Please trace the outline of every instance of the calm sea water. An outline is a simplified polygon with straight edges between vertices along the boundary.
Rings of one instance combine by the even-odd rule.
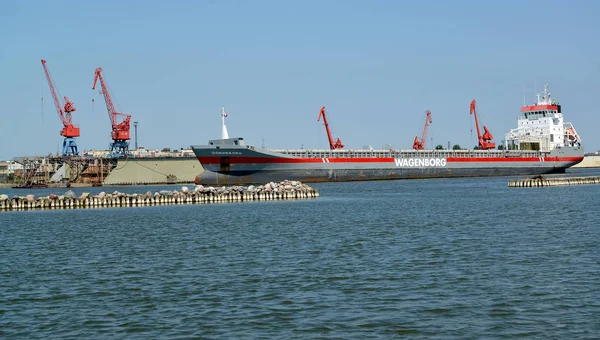
[[[507,178],[482,178],[315,184],[322,194],[317,200],[82,210],[15,212],[0,212],[0,338],[141,338],[339,338],[477,338],[597,339],[600,335],[600,221],[598,210],[599,185],[525,189],[507,189]],[[140,192],[157,191],[164,187],[122,187],[73,190]],[[571,172],[577,175],[600,175],[600,170]]]

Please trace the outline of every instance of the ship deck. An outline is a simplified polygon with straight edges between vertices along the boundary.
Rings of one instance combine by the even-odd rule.
[[[401,158],[501,158],[534,158],[546,155],[550,152],[534,151],[512,150],[393,150],[375,149],[371,150],[355,149],[330,150],[324,149],[320,150],[298,149],[295,150],[291,149],[270,149],[266,151],[283,154],[294,157],[305,158]]]

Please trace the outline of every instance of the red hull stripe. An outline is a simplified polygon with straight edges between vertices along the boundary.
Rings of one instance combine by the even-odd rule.
[[[229,157],[229,164],[247,164],[270,163],[395,163],[395,158],[288,158],[266,157]],[[538,157],[530,158],[494,158],[490,157],[472,158],[454,158],[450,157],[446,159],[448,163],[497,162],[560,162],[574,162],[583,160],[583,157],[547,157],[542,159]],[[215,156],[197,157],[201,164],[221,164],[221,157]]]
[[[539,157],[529,158],[519,158],[516,157],[512,158],[447,158],[447,162],[467,163],[468,162],[562,162],[579,161],[583,160],[583,157],[547,157],[540,159]]]

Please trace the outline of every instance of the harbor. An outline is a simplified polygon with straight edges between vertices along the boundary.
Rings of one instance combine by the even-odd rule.
[[[0,66],[0,135],[4,142],[0,147],[0,339],[594,339],[599,338],[600,217],[597,206],[600,184],[598,45],[600,1],[524,1],[520,2],[468,1],[213,1],[3,2],[1,26],[6,33]]]
[[[473,117],[478,143],[474,148],[449,147],[426,145],[428,128],[432,122],[432,111],[426,110],[422,135],[414,138],[412,149],[376,148],[350,149],[332,135],[325,106],[321,107],[317,121],[323,120],[330,149],[269,149],[247,144],[243,137],[230,138],[225,121],[229,114],[221,107],[221,138],[210,140],[205,145],[190,145],[188,149],[148,152],[137,144],[137,121],[133,122],[135,147],[130,150],[131,116],[116,111],[100,67],[95,70],[94,83],[100,82],[112,126],[110,150],[90,151],[79,154],[76,139],[80,130],[71,122],[71,113],[76,109],[66,96],[64,108],[57,96],[54,84],[46,67],[46,62],[41,60],[56,107],[64,125],[61,135],[65,136],[62,155],[42,157],[18,157],[11,162],[13,188],[28,188],[123,185],[187,184],[208,185],[236,184],[243,185],[290,179],[312,183],[325,182],[494,176],[537,175],[563,173],[569,168],[579,164],[583,167],[598,166],[596,161],[583,163],[585,156],[582,140],[572,124],[564,119],[562,105],[552,97],[546,83],[534,104],[521,106],[516,128],[511,129],[501,144],[497,144],[487,126],[480,127],[476,99],[471,100],[468,113]]]

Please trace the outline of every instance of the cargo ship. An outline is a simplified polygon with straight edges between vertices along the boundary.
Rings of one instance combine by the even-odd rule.
[[[222,110],[222,138],[209,141],[207,145],[193,145],[192,149],[205,171],[194,179],[197,184],[240,184],[261,183],[288,179],[310,182],[381,180],[524,175],[538,175],[564,172],[568,168],[582,161],[585,156],[581,140],[571,123],[564,122],[561,105],[551,98],[546,84],[542,94],[538,94],[536,104],[522,107],[517,126],[506,135],[504,146],[497,149],[486,126],[480,133],[475,107],[475,99],[471,103],[471,113],[475,118],[479,144],[479,148],[470,150],[428,150],[412,149],[408,150],[386,149],[344,149],[339,139],[334,143],[327,125],[330,142],[330,150],[289,149],[281,150],[258,148],[246,144],[243,138],[229,138],[225,124],[226,113]]]

